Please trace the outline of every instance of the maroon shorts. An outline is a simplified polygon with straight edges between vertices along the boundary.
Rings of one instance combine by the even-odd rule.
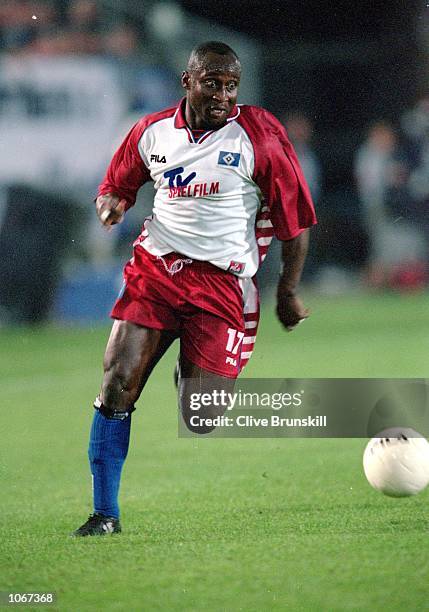
[[[126,264],[124,271],[124,285],[111,313],[113,318],[132,322],[145,327],[176,332],[181,341],[181,353],[194,364],[213,373],[232,378],[236,378],[252,354],[259,317],[259,305],[256,287],[252,279],[241,279],[207,262],[196,261],[174,252],[161,257],[154,256],[140,246],[135,246],[133,258]]]

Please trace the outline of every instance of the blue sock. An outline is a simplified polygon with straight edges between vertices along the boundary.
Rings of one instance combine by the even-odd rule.
[[[122,468],[127,455],[130,435],[131,415],[123,420],[107,419],[96,409],[91,429],[88,453],[93,481],[94,511],[105,516],[119,518],[118,495]]]

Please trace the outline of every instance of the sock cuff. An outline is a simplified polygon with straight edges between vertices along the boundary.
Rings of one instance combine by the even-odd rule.
[[[136,409],[134,405],[128,408],[124,411],[120,411],[106,407],[101,401],[98,395],[95,400],[93,405],[95,409],[101,413],[105,418],[116,420],[124,420],[130,416]]]

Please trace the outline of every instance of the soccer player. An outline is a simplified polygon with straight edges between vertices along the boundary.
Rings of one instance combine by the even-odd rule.
[[[135,124],[112,159],[96,199],[96,211],[103,225],[110,226],[120,222],[129,207],[135,203],[137,191],[147,181],[154,181],[156,192],[152,216],[145,220],[141,234],[134,243],[134,253],[124,270],[124,285],[111,313],[114,321],[104,358],[104,376],[100,393],[94,405],[95,411],[90,436],[89,457],[93,481],[94,513],[73,535],[84,536],[120,532],[118,497],[121,472],[128,450],[132,411],[153,368],[174,340],[180,338],[179,408],[189,429],[189,397],[190,382],[197,380],[208,389],[229,389],[252,353],[259,317],[258,297],[254,276],[274,234],[283,242],[283,268],[278,287],[277,315],[286,329],[291,330],[309,315],[296,292],[307,250],[309,227],[315,223],[315,215],[309,190],[292,147],[282,126],[270,113],[260,108],[236,104],[241,72],[240,60],[230,47],[220,42],[207,42],[193,49],[181,80],[186,95],[179,105],[144,117]],[[208,406],[205,414],[217,416],[220,407]],[[210,428],[194,428],[199,433],[206,433]]]

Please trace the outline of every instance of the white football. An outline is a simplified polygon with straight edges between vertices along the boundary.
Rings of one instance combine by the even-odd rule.
[[[365,475],[372,486],[386,495],[394,497],[403,497],[417,494],[429,484],[429,443],[422,435],[409,428],[391,428],[381,432],[367,444],[363,458],[363,464]]]

